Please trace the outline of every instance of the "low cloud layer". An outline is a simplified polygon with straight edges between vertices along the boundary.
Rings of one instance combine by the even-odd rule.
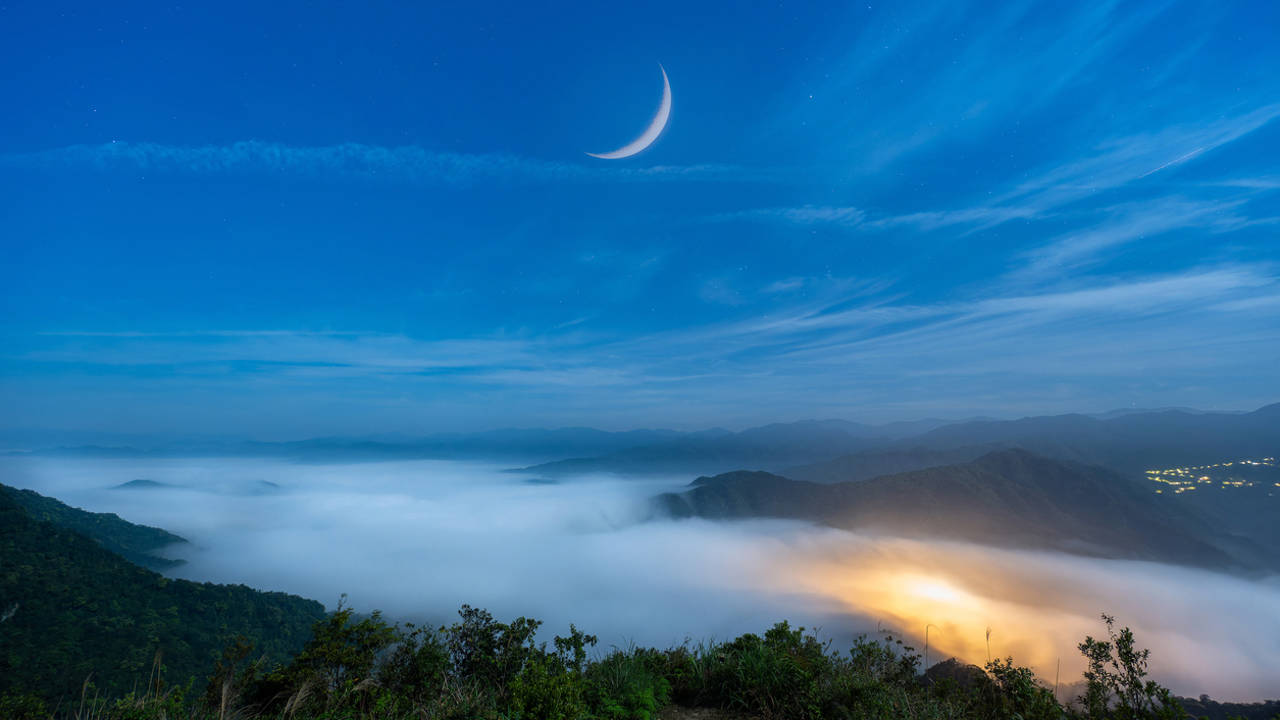
[[[1280,578],[1254,581],[1186,568],[864,536],[781,522],[721,523],[651,519],[645,499],[687,482],[686,478],[642,482],[601,477],[560,484],[537,484],[488,464],[429,461],[312,466],[261,460],[64,460],[9,458],[0,463],[0,481],[54,496],[72,504],[172,530],[193,541],[178,576],[299,593],[333,606],[343,593],[358,610],[381,609],[396,619],[446,623],[462,602],[486,607],[502,618],[523,614],[547,621],[548,636],[572,623],[601,637],[603,645],[668,644],[763,630],[778,619],[819,627],[839,644],[878,627],[893,628],[919,642],[928,622],[933,660],[955,653],[978,664],[986,660],[985,629],[991,627],[991,655],[1012,655],[1052,680],[1059,658],[1064,685],[1078,679],[1077,641],[1104,632],[1097,614],[1111,612],[1153,651],[1153,674],[1182,694],[1209,693],[1219,699],[1259,699],[1276,691],[1270,671],[1280,659]],[[142,490],[112,488],[141,477],[178,487]]]

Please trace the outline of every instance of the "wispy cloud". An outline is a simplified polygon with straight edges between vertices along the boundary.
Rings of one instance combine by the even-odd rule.
[[[1131,134],[1115,137],[1098,144],[1093,151],[1082,158],[1052,167],[996,198],[993,204],[1039,211],[1061,206],[1100,192],[1120,187],[1228,144],[1261,128],[1280,116],[1280,103],[1272,103],[1235,114],[1206,121],[1189,122],[1168,126],[1156,132]]]
[[[141,142],[114,142],[97,145],[78,145],[32,153],[0,156],[0,162],[11,166],[88,168],[184,174],[264,174],[337,178],[384,179],[412,182],[464,185],[482,181],[501,181],[514,183],[611,181],[638,182],[682,180],[759,180],[761,173],[722,165],[624,167],[552,161],[507,154],[466,154],[439,152],[416,146],[386,147],[352,143],[324,146],[295,146],[259,141],[243,141],[224,145],[180,146]]]
[[[1026,265],[1014,274],[1018,280],[1027,281],[1061,273],[1075,271],[1099,261],[1104,254],[1126,244],[1151,239],[1172,231],[1205,231],[1211,233],[1223,233],[1261,223],[1237,212],[1245,200],[1197,201],[1181,197],[1166,197],[1150,201],[1127,203],[1103,209],[1101,220],[1080,229],[1054,238],[1024,255]]]
[[[978,207],[936,211],[924,211],[878,218],[865,222],[864,227],[870,229],[883,229],[899,227],[907,227],[923,232],[929,232],[953,226],[965,226],[979,228],[990,227],[1014,220],[1034,219],[1043,216],[1045,210],[1028,207],[984,207]]]
[[[967,234],[1019,220],[1041,220],[1082,199],[1096,197],[1182,165],[1252,133],[1280,117],[1280,102],[1211,120],[1172,125],[1155,132],[1115,136],[1097,144],[1084,156],[1047,167],[977,206],[915,211],[896,215],[873,215],[858,207],[809,205],[752,209],[714,215],[712,221],[755,221],[807,225],[830,225],[869,231],[903,228],[923,233],[955,228]],[[1280,188],[1280,179],[1266,176],[1220,181],[1212,184],[1263,191]],[[1163,223],[1177,216],[1189,221],[1213,212],[1211,208],[1200,212],[1186,203],[1177,211],[1176,200],[1158,200],[1176,212],[1162,221],[1156,212],[1148,213],[1150,222]],[[1109,229],[1092,234],[1087,241],[1085,230],[1074,244],[1081,249],[1090,242],[1106,245],[1105,234],[1118,239],[1124,231],[1112,225]]]
[[[987,396],[1007,402],[1021,391],[1045,393],[1045,381],[1101,403],[1113,383],[1135,384],[1157,369],[1165,383],[1206,373],[1265,374],[1274,364],[1257,362],[1280,343],[1280,329],[1262,317],[1280,295],[1280,281],[1268,266],[1230,265],[1151,277],[1098,279],[1060,291],[992,294],[918,305],[876,293],[844,300],[792,304],[765,315],[743,313],[742,319],[647,334],[620,336],[571,326],[531,335],[425,339],[382,333],[313,333],[282,330],[163,333],[66,333],[42,336],[48,346],[6,357],[7,364],[111,369],[114,377],[124,373],[223,393],[318,392],[327,396],[338,388],[355,398],[430,397],[432,403],[481,403],[494,391],[513,401],[512,412],[543,412],[542,401],[560,408],[598,408],[603,401],[619,413],[658,412],[678,400],[720,414],[805,412],[839,403],[864,403],[866,408],[899,407],[929,396],[935,404],[975,407]]]
[[[239,366],[251,374],[257,365],[266,374],[288,372],[289,367],[328,366],[362,374],[402,373],[446,369],[459,371],[538,364],[538,343],[524,338],[489,337],[424,341],[397,334],[366,332],[320,332],[281,330],[216,330],[171,332],[73,332],[41,333],[46,337],[63,339],[53,347],[29,352],[16,358],[26,362],[86,364],[100,366],[146,366],[185,375],[206,373],[211,368],[222,374],[227,366]]]
[[[827,81],[816,86],[812,102],[798,105],[791,98],[778,126],[815,125],[829,133],[828,151],[845,152],[848,165],[872,174],[948,138],[979,132],[995,120],[1007,121],[1042,109],[1087,74],[1097,71],[1132,39],[1151,26],[1170,7],[1171,2],[1063,4],[1048,8],[1039,2],[1021,1],[991,5],[962,2],[925,5],[905,3],[875,14],[862,12],[860,6],[848,5],[849,24],[863,30],[850,44],[847,56],[830,64]],[[976,25],[966,21],[979,16],[984,20]],[[883,77],[897,79],[886,87]]]
[[[1271,190],[1280,189],[1280,176],[1258,176],[1254,177],[1241,177],[1205,183],[1206,186],[1232,187],[1245,188],[1259,190]]]
[[[760,291],[767,294],[787,293],[802,289],[807,283],[809,279],[802,277],[788,277],[768,284]]]
[[[879,217],[860,215],[852,225],[864,230],[907,228],[926,233],[949,228],[958,228],[967,233],[992,228],[1011,221],[1043,219],[1082,199],[1099,196],[1183,164],[1248,135],[1280,117],[1280,102],[1259,107],[1234,115],[1206,121],[1177,124],[1152,133],[1141,133],[1114,137],[1100,143],[1083,157],[1049,167],[978,206],[922,211]],[[1262,177],[1222,181],[1221,185],[1259,190],[1270,190],[1280,186],[1275,178]],[[775,210],[738,212],[739,217],[767,217],[790,219],[788,215]],[[1192,211],[1182,213],[1185,219],[1204,214]],[[1101,241],[1101,235],[1094,235],[1095,241]]]
[[[796,207],[785,207],[763,208],[721,214],[711,217],[713,221],[757,220],[800,225],[834,225],[848,227],[856,227],[863,223],[867,213],[857,207],[851,207],[805,205]]]

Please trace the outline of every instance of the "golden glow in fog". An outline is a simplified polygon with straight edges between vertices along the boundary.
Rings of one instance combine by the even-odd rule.
[[[925,626],[930,625],[929,641],[933,661],[953,655],[982,666],[987,661],[986,630],[992,626],[992,657],[1015,653],[1020,662],[1043,668],[1054,666],[1059,655],[1072,646],[1053,634],[1029,635],[1024,629],[1025,611],[1002,600],[996,600],[969,586],[964,575],[974,568],[955,562],[905,562],[903,541],[881,541],[892,545],[891,559],[879,557],[880,552],[862,554],[853,562],[817,561],[799,569],[797,580],[812,592],[834,598],[854,612],[873,618],[883,627],[913,640],[918,650],[922,648]],[[949,565],[947,570],[935,566],[941,564]]]
[[[930,578],[911,578],[900,580],[908,594],[924,599],[952,605],[959,604],[966,596],[960,591],[943,581]]]
[[[1254,699],[1263,680],[1250,656],[1274,652],[1269,638],[1280,637],[1280,616],[1264,615],[1259,629],[1257,607],[1280,599],[1280,579],[1256,582],[1207,571],[1132,561],[1109,560],[1046,552],[1028,552],[955,543],[910,540],[824,531],[779,554],[767,582],[835,604],[832,609],[865,619],[867,629],[879,627],[905,639],[922,654],[926,627],[932,663],[953,656],[982,667],[990,659],[1012,656],[1016,663],[1031,667],[1052,686],[1059,671],[1063,692],[1079,680],[1084,665],[1077,646],[1087,635],[1104,636],[1099,613],[1115,614],[1121,626],[1132,626],[1142,646],[1151,648],[1153,677],[1185,693]],[[1204,658],[1214,657],[1212,676],[1206,673]],[[1205,615],[1208,604],[1218,605],[1218,612]]]

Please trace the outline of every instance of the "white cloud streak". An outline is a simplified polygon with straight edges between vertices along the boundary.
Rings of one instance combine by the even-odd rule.
[[[1094,197],[1183,164],[1245,136],[1280,117],[1280,102],[1213,120],[1175,124],[1153,133],[1140,133],[1113,137],[1100,143],[1082,157],[1035,173],[1031,178],[977,206],[876,216],[856,207],[810,206],[762,208],[715,215],[712,220],[754,220],[802,225],[828,224],[869,231],[904,228],[927,234],[949,228],[962,228],[966,234],[999,226],[1011,221],[1045,219],[1064,207],[1090,197]],[[1280,186],[1275,178],[1260,177],[1223,181],[1216,184],[1264,192]],[[1178,198],[1163,198],[1160,202],[1173,203]]]
[[[382,147],[357,143],[304,147],[257,141],[243,141],[224,145],[178,146],[144,142],[115,142],[98,145],[78,145],[32,153],[0,157],[0,161],[11,166],[43,168],[87,168],[163,173],[210,175],[233,174],[262,174],[328,178],[380,179],[406,182],[463,185],[487,181],[519,183],[548,182],[578,183],[595,181],[646,182],[682,180],[760,180],[760,173],[719,165],[659,166],[636,168],[549,161],[509,154],[465,154],[433,151],[419,146]]]
[[[866,216],[866,212],[854,207],[822,206],[806,205],[797,207],[787,207],[765,208],[716,215],[710,220],[723,222],[756,220],[808,226],[819,225],[831,225],[847,227],[856,227],[862,224]]]
[[[1243,204],[1244,200],[1196,201],[1178,197],[1168,197],[1147,201],[1123,204],[1100,210],[1103,217],[1099,222],[1051,239],[1041,246],[1024,254],[1027,265],[1014,275],[1019,280],[1039,279],[1054,274],[1075,271],[1099,261],[1100,257],[1122,246],[1139,241],[1152,239],[1169,232],[1189,230],[1221,234],[1260,223],[1237,212]]]

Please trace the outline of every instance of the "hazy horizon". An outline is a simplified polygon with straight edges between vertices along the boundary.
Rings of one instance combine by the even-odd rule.
[[[367,427],[351,433],[309,433],[286,430],[259,434],[227,432],[209,433],[190,432],[168,426],[164,431],[144,432],[123,432],[116,430],[97,430],[80,427],[52,428],[23,425],[0,429],[0,442],[30,443],[24,447],[11,447],[10,450],[37,449],[44,443],[93,444],[101,440],[125,445],[130,442],[149,443],[179,443],[185,441],[226,441],[288,442],[327,438],[405,440],[438,436],[477,434],[506,431],[598,430],[615,433],[638,431],[669,431],[691,433],[712,430],[740,431],[768,425],[810,422],[849,422],[872,427],[921,422],[936,422],[946,424],[975,421],[1004,421],[1058,415],[1082,415],[1092,417],[1105,417],[1131,413],[1176,411],[1197,413],[1240,414],[1251,412],[1274,403],[1265,401],[1258,404],[1242,407],[1218,407],[1212,408],[1183,406],[1117,407],[1102,409],[1082,409],[1059,412],[1010,413],[1005,415],[983,412],[946,417],[934,415],[897,417],[878,420],[855,416],[802,416],[721,423],[709,425],[662,422],[646,425],[604,423],[597,425],[578,423],[535,425],[490,424],[465,427],[443,423],[435,429],[419,426],[415,429],[399,426],[376,429]]]

